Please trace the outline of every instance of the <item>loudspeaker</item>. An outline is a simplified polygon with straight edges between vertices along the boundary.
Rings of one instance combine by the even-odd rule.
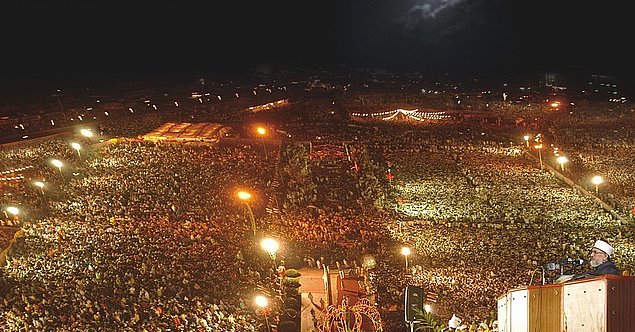
[[[423,313],[426,294],[422,288],[408,285],[404,291],[405,304],[404,309],[405,318],[404,318],[406,322],[411,322],[416,321],[419,316]]]

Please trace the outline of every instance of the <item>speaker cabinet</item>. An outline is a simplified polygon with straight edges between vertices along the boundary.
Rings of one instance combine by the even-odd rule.
[[[406,322],[412,322],[416,321],[418,316],[423,313],[426,294],[422,288],[414,286],[406,286],[404,293],[405,303],[404,309],[405,313],[405,318],[404,318]]]

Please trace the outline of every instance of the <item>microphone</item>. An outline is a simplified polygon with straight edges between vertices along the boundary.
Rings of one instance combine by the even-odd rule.
[[[581,259],[566,258],[558,262],[549,262],[544,265],[544,269],[548,271],[552,271],[561,269],[563,266],[568,265],[575,267],[581,266],[585,263],[583,259]]]
[[[579,259],[565,258],[567,259],[562,262],[564,263],[568,263],[574,266],[580,266],[584,264],[584,260],[583,259]]]
[[[545,270],[552,271],[561,269],[560,268],[560,264],[552,262],[551,262],[549,263],[548,263],[544,266]]]

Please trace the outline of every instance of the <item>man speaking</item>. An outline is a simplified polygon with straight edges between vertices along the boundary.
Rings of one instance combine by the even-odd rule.
[[[574,275],[562,275],[554,282],[560,283],[572,280],[577,280],[592,277],[610,274],[615,275],[622,275],[621,270],[616,267],[614,263],[610,259],[610,257],[613,253],[613,246],[602,240],[597,240],[591,249],[589,262],[593,270]]]

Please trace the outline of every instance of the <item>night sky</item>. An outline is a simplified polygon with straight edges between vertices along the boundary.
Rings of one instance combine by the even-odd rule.
[[[241,70],[259,64],[313,66],[333,66],[342,65],[426,72],[445,72],[487,75],[576,67],[629,80],[635,73],[631,58],[630,13],[624,6],[602,2],[570,1],[456,0],[224,1],[150,1],[4,0],[0,5],[2,40],[2,80],[6,82],[16,79],[43,79],[71,74],[92,75],[167,74],[194,74],[222,70]]]

